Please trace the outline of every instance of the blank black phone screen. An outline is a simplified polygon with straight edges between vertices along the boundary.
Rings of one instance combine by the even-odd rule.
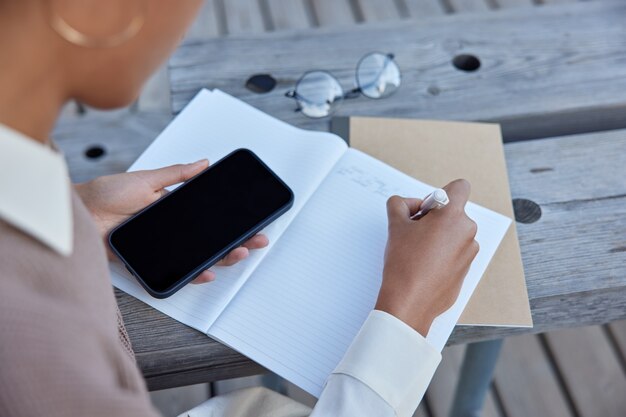
[[[224,251],[243,237],[259,230],[291,207],[293,195],[290,189],[255,155],[249,150],[241,149],[232,153],[151,206],[134,216],[111,233],[110,242],[116,252],[135,273],[141,282],[155,292],[164,292],[209,261],[212,265],[225,255]]]

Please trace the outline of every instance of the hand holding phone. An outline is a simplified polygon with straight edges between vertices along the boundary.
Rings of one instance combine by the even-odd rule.
[[[139,211],[157,200],[167,193],[167,187],[187,181],[207,168],[210,164],[206,158],[193,163],[172,165],[156,169],[119,173],[98,177],[85,183],[75,184],[75,188],[81,199],[92,215],[94,221],[108,248],[108,236],[111,230]],[[216,266],[231,266],[245,259],[252,250],[262,249],[270,243],[264,234],[257,234],[227,254]],[[192,281],[194,285],[213,281],[217,275],[211,270],[205,270]],[[110,259],[115,260],[119,258],[109,249],[107,254]]]
[[[209,275],[205,270],[225,256],[226,264],[234,263],[247,254],[247,250],[267,246],[267,239],[263,236],[253,236],[260,230],[291,207],[293,196],[291,190],[257,157],[249,150],[237,150],[197,175],[174,191],[138,213],[112,231],[109,240],[113,252],[118,255],[138,280],[151,295],[161,298],[171,295],[200,273],[205,281]]]

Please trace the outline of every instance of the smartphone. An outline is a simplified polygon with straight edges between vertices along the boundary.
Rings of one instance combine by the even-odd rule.
[[[196,277],[290,209],[293,204],[294,196],[290,188],[265,164],[250,150],[238,149],[131,217],[111,231],[109,238],[110,247],[149,294],[157,298],[165,298],[172,295]]]

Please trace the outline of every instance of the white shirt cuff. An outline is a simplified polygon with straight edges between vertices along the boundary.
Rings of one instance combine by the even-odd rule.
[[[345,355],[333,373],[348,375],[359,380],[375,392],[393,408],[397,416],[411,416],[419,404],[428,386],[441,359],[441,354],[433,347],[415,330],[397,318],[385,312],[374,310],[370,314]]]

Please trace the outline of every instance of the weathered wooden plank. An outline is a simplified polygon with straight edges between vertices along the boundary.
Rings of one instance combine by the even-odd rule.
[[[151,76],[145,84],[137,101],[137,109],[140,111],[154,111],[167,113],[171,111],[170,89],[167,63],[165,63]]]
[[[609,289],[622,279],[618,274],[621,269],[613,270],[602,267],[607,261],[609,266],[626,257],[621,226],[623,227],[622,210],[619,206],[626,191],[623,175],[626,164],[626,131],[611,131],[596,134],[580,135],[556,139],[510,144],[505,147],[513,196],[537,202],[543,209],[543,216],[537,223],[517,226],[524,231],[522,242],[530,294],[535,299],[560,295],[566,289],[576,292]],[[55,135],[68,158],[73,178],[79,182],[93,176],[125,170],[169,120],[168,116],[142,115],[135,117],[125,113],[122,118],[99,117],[96,112],[76,123],[60,124]],[[603,204],[617,206],[616,213],[608,210],[586,224],[574,209],[588,208],[593,213],[602,211]],[[104,145],[109,154],[97,160],[85,159],[84,152],[90,145]],[[532,279],[533,274],[540,278],[547,267],[554,276],[551,280]],[[598,240],[581,252],[579,248],[586,239]],[[593,146],[595,158],[589,158],[589,146]],[[561,184],[557,187],[546,187],[545,184]],[[575,268],[575,273],[568,272],[568,268]],[[603,236],[605,226],[610,230]],[[607,273],[603,277],[598,271]],[[613,172],[607,175],[607,169]],[[575,235],[588,233],[579,237]]]
[[[71,178],[75,182],[83,182],[102,175],[124,172],[139,155],[163,129],[173,117],[169,114],[157,113],[132,113],[127,109],[110,112],[102,112],[91,110],[82,117],[69,120],[61,120],[54,130],[53,137],[64,153],[69,165]],[[105,153],[101,156],[93,159],[85,157],[85,152],[92,147],[101,147]]]
[[[363,19],[366,22],[371,22],[391,20],[396,20],[400,19],[400,13],[397,6],[393,0],[358,0]]]
[[[518,228],[535,328],[526,329],[459,327],[455,331],[449,343],[461,343],[524,332],[602,323],[626,317],[626,252],[623,238],[626,233],[626,184],[622,181],[626,164],[626,130],[507,144],[505,148],[513,196],[532,199],[542,206],[543,216],[534,224],[518,224]],[[138,362],[151,388],[156,389],[252,374],[262,371],[259,366],[205,336],[159,313],[128,295],[118,294],[121,308],[137,353]],[[76,181],[84,181],[99,175],[124,171],[167,123],[169,117],[149,114],[103,114],[92,112],[79,122],[61,123],[53,136],[68,158],[72,178]],[[101,159],[87,160],[83,152],[91,144],[104,146],[107,152]],[[593,158],[589,158],[589,146],[593,147]]]
[[[544,4],[566,4],[573,3],[578,1],[580,0],[541,0],[541,3]]]
[[[552,332],[545,335],[547,343],[562,374],[565,385],[571,396],[580,417],[623,417],[626,413],[626,376],[622,367],[600,325]]]
[[[502,401],[506,417],[548,416],[553,417],[570,417],[572,413],[564,395],[559,386],[557,378],[536,337],[525,335],[507,339],[504,343],[495,372],[495,384]]]
[[[329,120],[310,120],[293,111],[294,103],[282,96],[303,72],[312,68],[326,68],[332,70],[346,88],[353,84],[354,62],[371,50],[393,51],[403,72],[403,84],[395,95],[383,100],[346,100],[337,111],[338,115],[371,115],[444,119],[495,121],[501,123],[507,140],[549,136],[622,127],[626,127],[626,79],[626,51],[621,41],[626,35],[623,18],[626,14],[626,5],[622,2],[591,2],[555,7],[537,7],[502,10],[498,13],[464,14],[428,19],[417,25],[407,20],[352,28],[290,34],[284,32],[267,35],[215,41],[181,47],[170,62],[174,109],[178,112],[201,87],[218,87],[283,120],[309,128],[326,129]],[[261,95],[248,91],[242,81],[257,72],[272,73],[280,82],[273,92]],[[453,58],[464,54],[475,55],[480,61],[480,68],[473,72],[461,71],[452,64]],[[225,51],[231,56],[246,56],[246,60],[225,58]]]
[[[453,401],[465,350],[465,345],[457,345],[445,348],[442,354],[442,360],[428,388],[426,395],[432,413],[432,417],[448,417]],[[486,396],[482,417],[500,417],[491,389]]]
[[[226,19],[226,32],[231,35],[259,33],[264,32],[266,29],[260,5],[258,0],[228,0],[223,2]]]
[[[171,102],[168,69],[168,65],[166,62],[155,72],[145,84],[139,97],[135,105],[135,109],[139,111],[155,112],[171,112]],[[185,38],[185,42],[210,39],[220,35],[221,33],[216,10],[216,0],[204,0],[204,3],[196,19],[190,28]]]
[[[626,130],[614,130],[601,132],[568,136],[556,139],[539,140],[520,143],[509,143],[505,147],[509,177],[516,177],[511,182],[514,198],[528,198],[543,206],[548,205],[571,204],[570,208],[584,200],[618,199],[626,193],[626,183],[624,179],[626,160]],[[568,182],[569,187],[545,187],[546,183]],[[616,256],[623,256],[624,249],[617,247],[611,252]],[[604,160],[595,157],[596,153],[603,156]],[[519,225],[524,229],[533,225]],[[545,153],[539,156],[539,152]]]
[[[354,24],[356,21],[356,16],[348,0],[313,0],[312,3],[318,25],[323,27],[344,26]]]
[[[515,328],[494,328],[462,326],[457,326],[448,342],[448,346],[460,343],[467,343],[489,339],[502,338],[531,333],[540,333],[562,329],[610,323],[625,318],[626,304],[626,290],[621,287],[616,289],[592,291],[585,293],[579,293],[535,299],[530,300],[531,309],[533,316],[534,325],[533,329]],[[605,303],[613,303],[607,313],[604,307]],[[587,315],[583,309],[589,309]],[[622,204],[626,204],[625,200]]]
[[[486,0],[448,0],[452,8],[454,13],[480,12],[489,10],[490,8]]]
[[[262,367],[218,342],[209,338],[204,334],[175,321],[134,298],[116,290],[118,304],[124,315],[125,324],[131,338],[137,361],[145,377],[150,390],[155,390],[231,378],[246,376],[266,372]]]
[[[626,260],[626,253],[618,251],[623,246],[626,223],[624,202],[626,198],[626,184],[623,180],[626,175],[626,135],[623,130],[603,133],[565,137],[559,141],[551,140],[534,141],[524,146],[520,144],[511,144],[505,148],[513,197],[528,199],[538,204],[542,210],[542,217],[534,224],[518,224],[518,231],[525,236],[521,240],[524,264],[529,291],[534,299],[592,290],[597,291],[623,286],[626,282],[624,271],[601,267],[602,263],[610,263]],[[567,176],[567,190],[560,187],[547,191],[546,183],[559,183],[561,176]],[[588,156],[597,149],[607,156],[606,166]],[[595,216],[593,222],[586,222],[581,210],[587,210]],[[616,215],[602,213],[602,204],[617,210]],[[542,276],[543,270],[553,275],[550,280],[532,278]],[[546,153],[541,158],[531,150]],[[558,249],[549,247],[557,242]],[[583,239],[587,244],[579,245]]]
[[[224,30],[220,21],[217,0],[204,0],[204,4],[200,10],[196,19],[190,28],[185,39],[186,42],[193,41],[205,40],[214,38],[223,34]]]
[[[171,105],[169,79],[166,63],[156,71],[146,83],[138,99],[136,106],[139,111],[154,111],[171,112]],[[204,0],[204,4],[198,13],[198,15],[185,37],[185,42],[190,42],[214,38],[222,34],[223,30],[221,27],[218,16],[216,0]]]
[[[626,201],[622,198],[624,185],[618,182],[624,166],[624,131],[569,138],[513,144],[505,146],[514,196],[535,199],[544,209],[544,216],[534,225],[520,225],[520,235],[529,284],[529,292],[537,331],[561,327],[609,321],[623,316],[626,309],[626,295],[623,283],[625,258],[623,238]],[[153,388],[173,386],[259,372],[260,368],[246,359],[200,334],[154,311],[128,296],[123,296],[122,308],[138,353],[138,361]],[[163,126],[167,118],[151,118],[147,114],[125,122],[104,117],[95,125],[87,118],[84,124],[59,126],[55,136],[68,156],[73,177],[77,180],[85,180],[94,176],[124,170]],[[453,334],[452,343],[510,334],[527,330],[460,328]],[[97,160],[84,160],[85,136],[94,144],[105,144],[109,154]],[[562,280],[553,286],[550,281],[568,276],[580,285],[569,291],[568,283]],[[588,158],[589,143],[593,146],[594,158]],[[588,253],[578,257],[580,247],[585,248]],[[208,353],[216,360],[206,363]],[[594,219],[595,229],[588,219]]]
[[[434,16],[439,16],[444,15],[446,11],[441,1],[437,0],[405,0],[404,2],[411,18],[420,18]]]
[[[530,7],[534,6],[533,0],[497,0],[497,2],[498,8],[505,9],[509,8],[524,7]]]
[[[530,301],[536,332],[559,328],[601,323],[619,319],[626,308],[626,271],[618,264],[626,262],[625,238],[626,232],[626,165],[626,131],[622,130],[554,139],[506,144],[505,149],[513,198],[528,198],[539,204],[544,213],[538,222],[530,224],[517,223]],[[465,327],[457,329],[453,338],[460,340],[470,340],[488,330]],[[491,329],[492,336],[514,334],[514,329]],[[589,156],[598,154],[604,155],[599,160]],[[562,184],[554,188],[548,184]],[[617,210],[614,215],[607,211]],[[606,157],[606,166],[601,162]]]
[[[313,20],[309,14],[304,0],[267,0],[270,16],[272,20],[272,26],[274,30],[289,29],[298,29],[307,28],[312,26]]]

